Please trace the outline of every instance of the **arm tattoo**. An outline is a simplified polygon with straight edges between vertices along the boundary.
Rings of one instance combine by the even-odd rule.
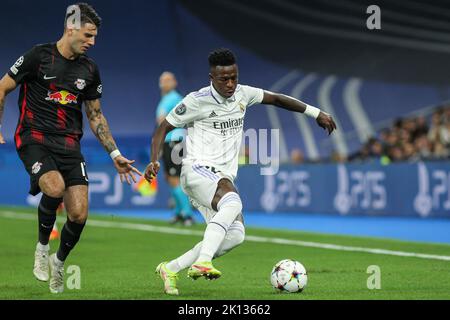
[[[98,100],[93,100],[95,101],[90,101],[86,102],[86,113],[89,120],[92,131],[108,153],[110,153],[116,149],[117,147],[115,142],[110,131],[109,126],[106,120],[101,111],[100,104]]]
[[[110,153],[116,149],[117,149],[117,147],[112,136],[108,125],[105,118],[102,115],[102,121],[97,125],[95,134],[104,147],[107,152]]]

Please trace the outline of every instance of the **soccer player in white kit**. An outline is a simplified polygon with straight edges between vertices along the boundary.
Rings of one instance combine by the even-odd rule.
[[[233,183],[238,170],[238,156],[242,138],[245,113],[247,108],[255,104],[268,104],[292,111],[303,113],[316,119],[318,125],[327,130],[329,134],[337,128],[330,115],[316,108],[291,97],[257,88],[238,84],[238,68],[234,54],[229,49],[218,49],[209,54],[210,75],[211,85],[189,94],[167,116],[157,129],[153,135],[151,161],[145,171],[146,180],[151,181],[159,171],[158,155],[167,132],[177,127],[188,127],[188,133],[186,139],[187,154],[182,163],[181,184],[184,191],[190,198],[191,202],[202,214],[207,224],[203,239],[190,250],[172,261],[160,263],[156,270],[164,282],[165,294],[178,295],[177,281],[179,272],[189,267],[188,276],[195,280],[200,277],[215,279],[221,277],[221,272],[212,265],[212,260],[226,253],[244,241],[245,231],[243,223],[241,199]]]

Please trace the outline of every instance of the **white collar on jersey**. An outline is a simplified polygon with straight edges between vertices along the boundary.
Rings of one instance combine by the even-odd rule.
[[[236,100],[235,96],[235,92],[230,98],[226,98],[220,95],[216,90],[211,82],[210,84],[211,94],[214,99],[218,104],[222,104],[226,102],[226,101],[230,102],[234,102]]]

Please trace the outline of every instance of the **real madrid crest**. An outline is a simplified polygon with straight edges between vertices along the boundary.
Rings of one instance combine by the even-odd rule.
[[[239,106],[242,113],[246,112],[245,111],[245,105],[241,103],[239,103]]]
[[[177,108],[176,106],[175,113],[178,115],[183,115],[186,111],[186,106],[184,104],[180,104],[180,106],[179,104]]]
[[[85,80],[81,79],[77,79],[75,82],[76,87],[80,90],[83,90],[85,88],[86,84]]]

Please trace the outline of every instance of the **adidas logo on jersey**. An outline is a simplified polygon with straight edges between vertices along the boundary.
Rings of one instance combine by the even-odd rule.
[[[212,111],[210,115],[209,114],[209,118],[215,117],[218,115],[214,112],[216,111]]]

